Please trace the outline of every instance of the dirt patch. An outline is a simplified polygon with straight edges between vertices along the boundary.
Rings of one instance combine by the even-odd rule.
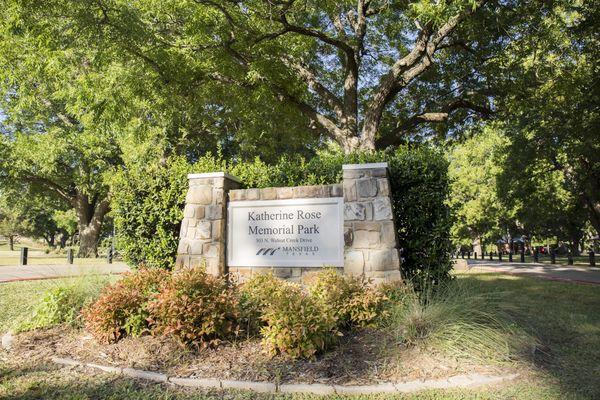
[[[506,373],[508,369],[479,365],[475,363],[450,359],[423,349],[403,347],[394,343],[381,331],[368,329],[347,333],[332,350],[312,360],[291,360],[284,356],[271,357],[264,353],[259,338],[221,344],[218,348],[194,351],[178,343],[175,339],[168,337],[145,336],[140,338],[126,338],[115,344],[103,345],[98,343],[84,331],[63,327],[24,333],[16,336],[10,358],[26,360],[47,359],[52,356],[67,357],[86,362],[164,372],[180,377],[209,377],[229,379],[299,383],[366,384],[388,381],[399,381],[419,379],[436,379],[466,373]]]

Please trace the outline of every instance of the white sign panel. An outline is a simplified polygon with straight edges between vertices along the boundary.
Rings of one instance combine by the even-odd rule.
[[[231,201],[228,206],[228,238],[227,249],[229,266],[264,266],[279,267],[300,266],[304,267],[343,266],[344,241],[343,236],[343,198],[316,198],[312,199],[303,199],[252,201]]]

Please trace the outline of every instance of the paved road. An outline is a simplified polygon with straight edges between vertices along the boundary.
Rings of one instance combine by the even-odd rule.
[[[561,265],[552,265],[537,263],[528,263],[524,264],[512,262],[513,263],[482,260],[461,260],[466,262],[468,270],[472,271],[493,272],[498,272],[514,274],[526,274],[549,279],[600,284],[600,267],[565,266]]]
[[[117,262],[112,264],[88,265],[90,266],[76,265],[38,265],[16,266],[4,266],[0,267],[0,282],[7,282],[25,280],[48,279],[69,276],[75,276],[93,274],[114,274],[129,271],[129,267],[125,263]]]

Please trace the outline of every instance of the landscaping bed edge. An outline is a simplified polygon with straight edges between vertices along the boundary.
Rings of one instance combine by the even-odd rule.
[[[516,373],[503,375],[484,375],[480,374],[458,375],[446,379],[430,380],[418,380],[403,382],[386,382],[377,384],[365,385],[311,384],[281,384],[277,382],[249,381],[208,378],[188,378],[172,376],[165,374],[137,369],[108,366],[92,363],[87,363],[68,358],[50,357],[53,363],[65,366],[76,366],[87,367],[111,373],[127,376],[133,378],[172,384],[177,386],[194,387],[208,389],[236,389],[267,393],[305,393],[325,395],[332,394],[354,394],[407,393],[430,389],[471,388],[513,380],[520,375]]]

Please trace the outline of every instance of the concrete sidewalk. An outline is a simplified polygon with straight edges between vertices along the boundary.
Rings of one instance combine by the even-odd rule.
[[[552,265],[537,263],[525,263],[489,261],[485,260],[459,259],[457,265],[457,269],[461,269],[459,264],[463,264],[462,268],[471,271],[492,272],[496,272],[514,274],[523,274],[535,276],[548,279],[575,282],[595,284],[600,284],[600,268],[596,267],[567,266],[559,265]]]
[[[119,274],[130,270],[126,263],[116,262],[112,264],[86,265],[38,265],[16,266],[0,266],[0,282],[7,282],[27,280],[49,279],[62,277],[101,274]]]

